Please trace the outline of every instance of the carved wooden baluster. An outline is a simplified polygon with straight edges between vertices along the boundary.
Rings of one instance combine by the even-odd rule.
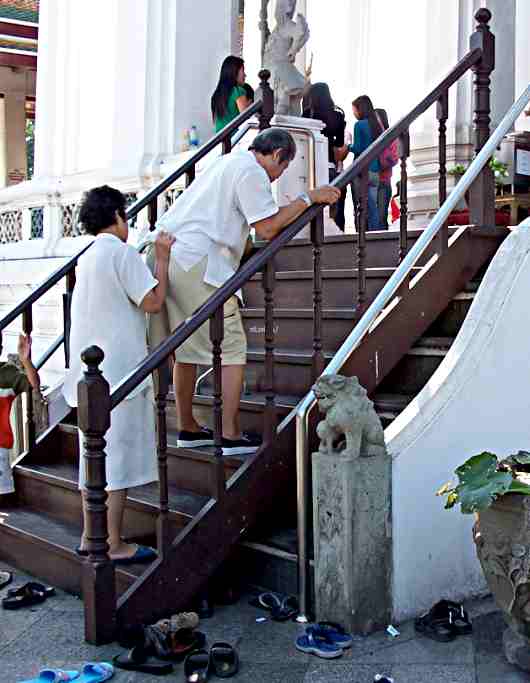
[[[228,154],[231,152],[232,148],[232,143],[231,136],[228,136],[223,140],[222,145],[222,154]]]
[[[25,430],[26,450],[34,447],[36,434],[34,417],[33,394],[32,390],[30,389],[27,394],[27,404]],[[22,315],[22,327],[25,335],[31,335],[33,330],[32,309],[30,304],[24,311]]]
[[[196,172],[195,166],[192,166],[186,173],[186,182],[185,180],[186,187],[189,187],[194,180],[195,180]]]
[[[400,263],[405,256],[408,250],[407,230],[408,228],[408,198],[407,185],[408,181],[407,164],[407,160],[410,154],[410,141],[409,132],[407,131],[400,136],[398,141],[400,164],[400,235],[398,261]]]
[[[368,192],[369,172],[367,167],[362,173],[360,179],[360,189],[358,221],[357,250],[358,290],[357,295],[358,313],[362,312],[365,304],[366,294],[366,233],[368,225]]]
[[[78,424],[83,434],[84,456],[80,466],[85,468],[86,489],[84,493],[86,509],[85,536],[89,558],[83,563],[82,580],[82,588],[85,613],[85,635],[88,642],[97,645],[114,640],[116,627],[116,599],[114,565],[109,558],[106,494],[105,435],[110,426],[110,394],[109,385],[103,376],[99,368],[104,358],[104,353],[98,346],[88,347],[80,356],[87,367],[78,386]]]
[[[70,361],[70,342],[71,320],[71,304],[73,292],[75,286],[76,278],[75,267],[66,274],[66,291],[63,295],[63,308],[64,342],[65,367],[69,369]]]
[[[164,557],[171,541],[169,533],[169,512],[168,489],[167,448],[167,425],[166,414],[167,398],[170,382],[170,371],[167,359],[156,371],[156,404],[157,426],[157,453],[159,477],[159,503],[160,509],[157,524],[157,544],[159,556]]]
[[[446,159],[447,155],[446,140],[446,124],[448,116],[448,92],[446,91],[440,98],[437,103],[437,118],[439,122],[439,204],[440,208],[447,198],[447,190]],[[439,231],[437,238],[437,253],[442,254],[448,249],[448,222],[446,221]]]
[[[259,120],[259,127],[260,131],[270,127],[270,122],[274,114],[274,93],[269,83],[271,75],[270,71],[266,69],[262,69],[259,73],[260,83],[258,95],[262,102],[262,106],[258,116]]]
[[[324,232],[323,213],[321,210],[311,223],[311,238],[313,246],[313,346],[312,369],[312,377],[313,383],[319,377],[323,370],[325,365],[323,350],[322,335],[323,284],[322,273],[322,246],[324,239]]]
[[[158,213],[158,209],[157,198],[155,197],[148,205],[147,209],[147,213],[149,228],[150,232],[155,230],[155,226],[157,219]]]
[[[274,303],[275,271],[274,260],[272,259],[267,262],[264,268],[262,280],[262,285],[264,292],[265,314],[265,387],[264,440],[270,444],[274,443],[276,435],[277,418],[276,411],[276,401],[274,377]]]
[[[470,49],[482,48],[482,57],[479,63],[472,67],[474,74],[474,102],[475,152],[478,153],[490,136],[490,76],[495,66],[495,38],[488,25],[492,15],[488,8],[481,8],[475,14],[477,25],[475,32],[470,36]],[[495,184],[492,170],[486,165],[470,188],[470,222],[475,225],[488,226],[495,226]]]
[[[222,422],[223,414],[222,385],[222,351],[221,347],[224,336],[224,309],[221,305],[215,312],[210,320],[210,338],[212,343],[214,390],[213,410],[214,432],[214,438],[216,461],[216,465],[213,485],[214,497],[218,499],[223,497],[225,490],[225,484],[224,467],[222,453],[222,442],[223,426]]]

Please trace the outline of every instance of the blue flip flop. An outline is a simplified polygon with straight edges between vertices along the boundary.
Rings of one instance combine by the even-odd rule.
[[[295,642],[296,649],[307,654],[312,654],[325,659],[331,659],[341,657],[343,653],[343,649],[326,638],[316,635],[313,629],[310,627],[306,629],[305,633],[297,638]]]
[[[156,551],[154,549],[147,546],[139,545],[134,555],[130,557],[127,557],[113,560],[115,565],[128,565],[138,563],[151,562],[157,559],[158,556]]]
[[[353,640],[351,634],[347,633],[343,627],[338,623],[326,621],[321,621],[311,627],[315,635],[322,637],[344,649],[351,647]]]
[[[68,671],[57,669],[44,669],[40,671],[38,678],[22,681],[19,683],[66,683],[72,681],[79,682],[79,671]]]
[[[97,663],[88,663],[84,665],[83,670],[79,678],[75,679],[75,683],[101,683],[110,679],[114,674],[114,668],[111,663],[103,662]]]

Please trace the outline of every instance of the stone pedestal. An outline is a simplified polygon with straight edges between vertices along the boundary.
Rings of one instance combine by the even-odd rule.
[[[297,153],[295,158],[281,177],[273,185],[275,196],[279,206],[288,204],[301,193],[322,185],[329,183],[328,142],[321,132],[325,125],[322,121],[300,117],[277,115],[271,120],[271,125],[284,128],[292,134],[297,146]],[[336,235],[342,233],[330,218],[328,209],[325,209],[324,235]],[[298,238],[309,238],[311,227],[307,226],[298,234]]]
[[[319,452],[313,455],[313,498],[316,619],[339,622],[350,632],[366,634],[391,622],[391,579],[392,557],[391,530],[391,460],[387,454],[370,457],[323,454]]]

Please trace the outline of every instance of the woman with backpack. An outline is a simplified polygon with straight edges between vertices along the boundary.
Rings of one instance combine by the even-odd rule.
[[[240,58],[235,56],[227,56],[223,62],[221,69],[219,81],[211,99],[211,106],[212,116],[215,126],[215,131],[218,132],[234,119],[251,104],[247,92],[244,87],[245,79],[244,61]]]
[[[355,123],[353,144],[347,147],[353,153],[355,158],[359,157],[374,141],[382,132],[383,128],[379,121],[371,100],[367,95],[363,95],[352,101],[352,109],[357,122]],[[380,226],[380,220],[377,200],[378,196],[380,166],[379,159],[375,158],[369,165],[368,194],[368,230],[377,230]],[[357,177],[352,185],[352,193],[354,197],[356,228],[358,232],[358,220],[360,196],[360,177]]]
[[[303,117],[320,120],[325,124],[322,134],[328,139],[328,154],[329,180],[333,181],[340,172],[343,161],[348,153],[348,149],[344,144],[344,135],[346,124],[344,111],[335,105],[330,93],[329,86],[325,83],[316,83],[311,85],[303,100]],[[339,228],[344,231],[345,225],[344,206],[346,194],[346,190],[344,189],[339,200],[335,206],[330,207],[330,214]]]
[[[390,202],[392,197],[392,188],[391,184],[392,174],[392,168],[397,164],[398,158],[398,154],[397,141],[393,141],[383,152],[379,157],[380,169],[377,202],[378,207],[380,224],[382,228],[388,229],[389,225],[388,219]],[[375,111],[377,118],[384,131],[390,127],[386,110],[377,108]]]

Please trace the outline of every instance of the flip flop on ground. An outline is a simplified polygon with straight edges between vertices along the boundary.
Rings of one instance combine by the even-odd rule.
[[[40,671],[38,678],[28,679],[19,683],[66,683],[71,681],[75,681],[78,683],[79,679],[79,671],[68,671],[57,669],[44,669]]]

